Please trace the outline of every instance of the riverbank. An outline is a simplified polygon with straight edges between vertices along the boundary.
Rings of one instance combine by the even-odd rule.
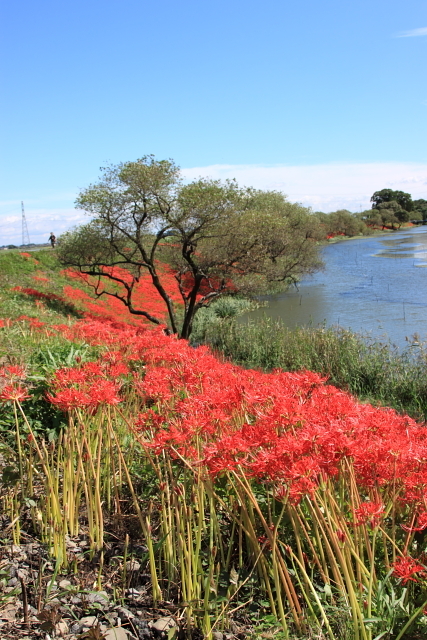
[[[398,229],[373,229],[368,235],[361,234],[349,236],[345,235],[335,235],[334,237],[328,238],[325,242],[320,244],[332,244],[346,240],[361,239],[373,237],[377,237],[383,235],[387,235],[391,233],[395,233],[407,229],[416,228],[414,224],[409,223],[405,223]]]
[[[129,324],[98,306],[88,312],[89,298],[74,285],[71,298],[66,298],[52,253],[42,252],[0,262],[3,266],[0,338],[0,491],[2,542],[0,549],[0,635],[4,639],[62,637],[69,640],[254,640],[271,637],[281,640],[367,640],[380,636],[388,640],[421,640],[427,631],[424,615],[427,572],[417,535],[427,520],[424,508],[427,429],[390,409],[363,404],[313,371],[263,371],[239,367],[201,345],[197,348],[133,319]],[[217,315],[216,335],[224,333],[235,303],[224,299]],[[383,606],[392,596],[404,605],[390,612]],[[261,338],[253,347],[268,349]],[[346,362],[337,349],[334,357]],[[310,351],[320,352],[317,342]]]

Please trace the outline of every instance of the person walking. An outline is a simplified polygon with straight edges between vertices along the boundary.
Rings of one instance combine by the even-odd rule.
[[[52,248],[54,248],[56,243],[56,236],[55,236],[52,231],[49,237],[49,240],[51,244]]]

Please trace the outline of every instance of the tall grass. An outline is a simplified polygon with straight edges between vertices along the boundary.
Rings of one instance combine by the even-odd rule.
[[[401,353],[389,343],[383,343],[338,327],[299,328],[289,329],[281,322],[265,318],[261,320],[238,323],[231,317],[224,319],[205,322],[202,335],[198,334],[198,340],[209,345],[237,363],[249,368],[258,368],[269,371],[279,368],[287,371],[310,370],[328,377],[331,384],[347,390],[361,399],[389,406],[422,420],[427,420],[427,346],[416,342]]]

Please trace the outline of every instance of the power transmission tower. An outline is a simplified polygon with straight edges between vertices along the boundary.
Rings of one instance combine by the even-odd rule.
[[[23,200],[22,202],[21,200],[22,220],[22,245],[28,245],[30,244],[30,240],[27,223],[25,215],[24,206]]]

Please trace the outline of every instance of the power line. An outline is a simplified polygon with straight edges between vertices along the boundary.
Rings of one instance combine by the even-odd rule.
[[[25,215],[24,206],[23,200],[22,202],[21,200],[22,220],[22,245],[28,245],[30,244],[30,240],[27,223]]]

